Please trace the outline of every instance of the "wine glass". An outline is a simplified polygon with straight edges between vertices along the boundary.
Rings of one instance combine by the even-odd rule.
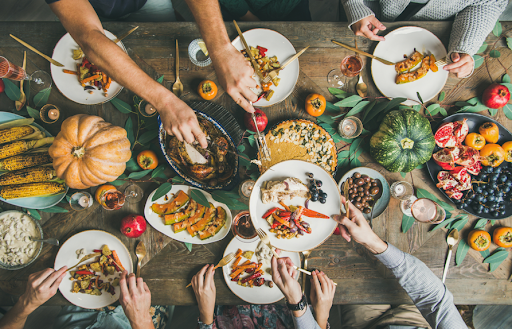
[[[117,210],[121,208],[124,204],[125,202],[125,195],[121,192],[117,190],[112,190],[105,192],[101,197],[100,202],[101,206],[106,210]]]
[[[124,191],[125,199],[130,203],[135,203],[141,201],[143,197],[143,191],[139,186],[135,184],[131,184],[126,187]]]
[[[414,201],[411,207],[411,211],[412,215],[416,220],[420,222],[425,223],[437,224],[442,222],[446,217],[446,213],[444,209],[437,203],[427,198],[419,198]]]
[[[348,91],[349,87],[348,84],[351,78],[356,77],[361,71],[363,67],[363,61],[359,56],[355,55],[350,55],[345,57],[342,61],[339,69],[334,69],[329,72],[327,78],[329,85],[334,88],[342,88]]]
[[[4,57],[0,55],[0,78],[6,78],[17,81],[25,80],[29,80],[35,84],[34,89],[38,91],[51,87],[51,78],[48,73],[41,70],[35,71],[32,75],[28,75],[26,71],[22,68],[12,63]]]

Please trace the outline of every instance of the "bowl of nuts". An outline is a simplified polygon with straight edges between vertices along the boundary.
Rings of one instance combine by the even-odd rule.
[[[367,220],[378,217],[388,206],[390,198],[390,191],[389,186],[384,176],[375,170],[365,167],[358,167],[347,172],[341,179],[338,184],[339,188],[343,195],[344,189],[344,183],[348,184],[348,200],[361,211]]]

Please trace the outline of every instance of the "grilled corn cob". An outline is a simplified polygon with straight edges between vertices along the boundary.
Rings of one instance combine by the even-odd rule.
[[[37,140],[20,140],[8,143],[0,146],[0,159],[2,159],[23,153],[31,149],[39,147],[43,145],[52,143],[54,139],[53,137],[47,137]]]
[[[15,140],[20,139],[31,134],[35,132],[34,128],[30,126],[22,126],[20,127],[14,127],[0,130],[0,144],[10,142]]]
[[[39,165],[50,163],[52,162],[52,158],[50,156],[47,152],[36,153],[21,155],[14,156],[6,159],[0,160],[0,170],[10,171],[32,167]]]
[[[11,199],[28,197],[43,196],[52,195],[60,193],[65,191],[65,184],[61,183],[51,182],[38,182],[40,183],[35,183],[12,185],[4,186],[0,188],[0,197],[7,199]]]
[[[47,166],[45,167],[38,167],[28,168],[7,173],[0,175],[0,186],[10,185],[15,184],[22,184],[49,181],[57,177],[55,170],[51,167]]]

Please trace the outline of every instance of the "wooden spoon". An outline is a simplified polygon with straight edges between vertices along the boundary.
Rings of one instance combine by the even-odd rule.
[[[179,77],[179,52],[178,41],[176,38],[176,64],[175,68],[176,72],[176,80],[172,87],[172,90],[175,95],[179,98],[182,94],[183,90],[183,85]]]
[[[15,102],[15,107],[17,111],[20,111],[23,106],[25,105],[26,101],[26,96],[24,92],[23,87],[24,80],[21,80],[20,83],[20,99],[16,101]],[[26,70],[26,51],[24,51],[24,52],[23,67],[22,65],[23,70]]]

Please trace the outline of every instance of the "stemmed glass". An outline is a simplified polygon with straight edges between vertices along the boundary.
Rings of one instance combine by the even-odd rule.
[[[344,58],[341,63],[340,69],[334,69],[329,72],[327,78],[330,87],[348,89],[348,81],[352,78],[357,76],[361,71],[363,67],[363,61],[359,56],[355,55],[351,55]]]
[[[130,184],[132,185],[127,186],[124,191],[125,199],[130,203],[135,203],[141,201],[143,197],[143,191],[139,186],[135,184]]]
[[[51,79],[46,72],[41,70],[35,71],[32,75],[28,75],[26,71],[22,68],[12,63],[4,57],[0,56],[0,78],[6,78],[17,81],[25,80],[29,80],[33,82],[37,85],[37,89],[40,90],[48,88],[51,86]]]

